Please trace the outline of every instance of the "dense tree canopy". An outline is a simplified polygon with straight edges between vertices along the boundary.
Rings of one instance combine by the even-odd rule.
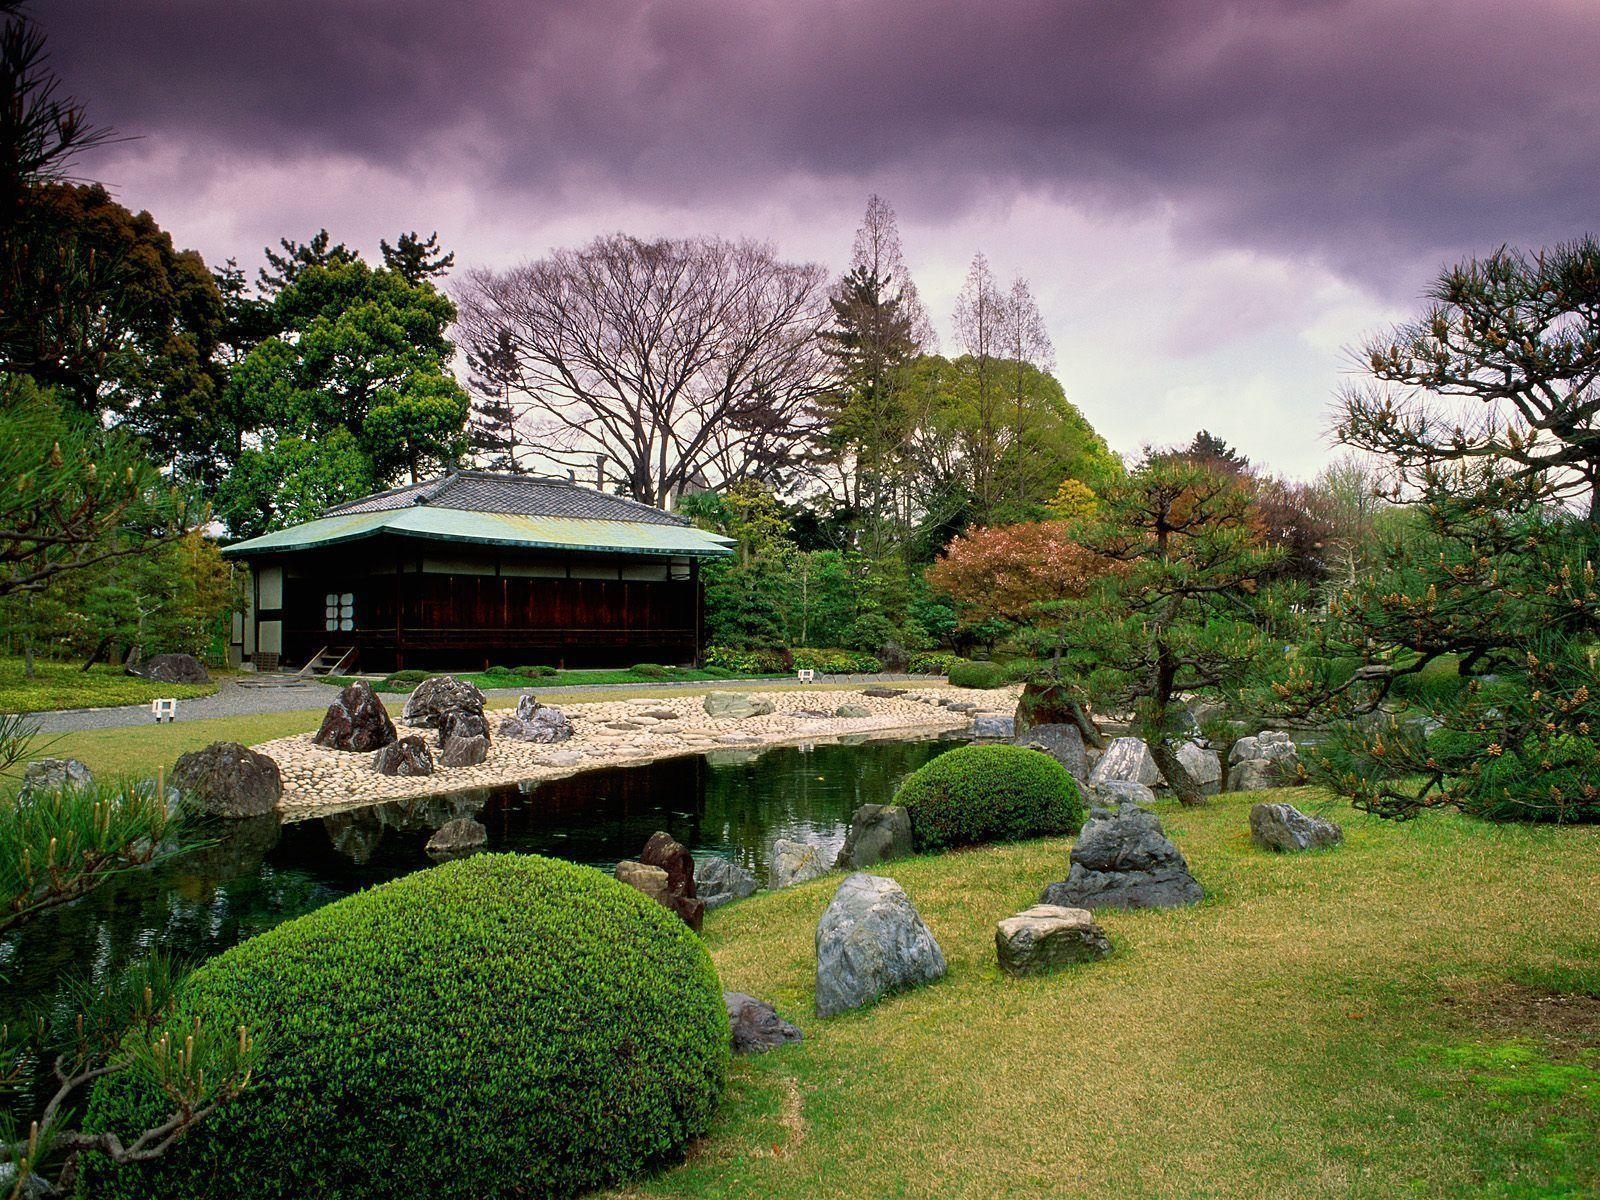
[[[215,281],[198,254],[177,249],[148,213],[131,213],[98,185],[46,184],[27,191],[18,223],[5,234],[8,287],[0,325],[5,370],[30,376],[89,414],[103,414],[141,434],[161,460],[183,469],[209,452],[221,374],[214,361],[223,331],[223,302]]]
[[[455,462],[464,451],[469,398],[448,370],[454,349],[446,334],[455,312],[451,302],[427,282],[413,283],[387,268],[373,269],[357,257],[342,257],[328,265],[302,265],[272,301],[273,320],[281,332],[258,343],[233,370],[227,388],[227,408],[248,416],[256,432],[218,492],[218,510],[235,534],[255,533],[319,515],[321,506],[358,496],[371,488]]]

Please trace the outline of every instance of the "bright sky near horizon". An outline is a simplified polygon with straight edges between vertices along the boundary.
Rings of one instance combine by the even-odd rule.
[[[66,88],[129,140],[97,151],[81,168],[216,265],[231,255],[253,271],[264,245],[322,228],[369,253],[404,229],[435,230],[463,265],[505,266],[615,229],[645,235],[713,233],[769,239],[783,255],[843,268],[868,195],[878,191],[897,208],[909,265],[944,337],[971,255],[985,252],[1003,281],[1021,273],[1034,284],[1066,391],[1119,452],[1212,430],[1276,471],[1308,477],[1328,458],[1328,401],[1352,365],[1345,347],[1416,308],[1441,265],[1509,243],[1534,247],[1594,232],[1600,163],[1600,9],[1590,0],[592,0],[168,0],[33,0]]]

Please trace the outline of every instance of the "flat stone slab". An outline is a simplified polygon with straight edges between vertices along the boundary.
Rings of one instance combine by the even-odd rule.
[[[771,714],[774,710],[773,702],[762,697],[742,693],[713,691],[706,696],[703,703],[704,711],[711,717],[721,719],[747,719]]]
[[[1017,976],[1043,973],[1065,964],[1102,959],[1110,955],[1112,943],[1087,909],[1040,904],[998,922],[996,928],[996,948],[1000,969],[1008,974]]]
[[[973,737],[988,739],[1002,739],[1009,740],[1015,736],[1015,718],[1010,715],[986,713],[980,713],[973,716]]]

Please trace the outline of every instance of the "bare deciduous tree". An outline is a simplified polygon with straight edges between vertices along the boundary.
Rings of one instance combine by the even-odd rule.
[[[938,352],[938,336],[904,260],[896,215],[887,200],[874,193],[869,198],[862,225],[856,230],[852,250],[852,269],[865,270],[874,278],[886,281],[897,298],[899,313],[908,323],[914,353],[930,354]]]
[[[601,453],[618,466],[628,495],[662,507],[688,485],[717,485],[749,476],[779,483],[788,469],[808,456],[820,418],[817,402],[827,383],[827,366],[817,335],[827,317],[823,267],[780,262],[768,245],[712,239],[643,240],[618,233],[505,272],[472,271],[459,292],[461,341],[476,354],[507,345],[515,359],[510,388],[525,397],[541,452],[558,463],[587,466]]]

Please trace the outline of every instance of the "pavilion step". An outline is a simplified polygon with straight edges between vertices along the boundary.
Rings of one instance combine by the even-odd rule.
[[[312,656],[296,675],[301,677],[314,676],[325,676],[337,674],[356,653],[356,648],[352,646],[346,647],[325,646]]]

